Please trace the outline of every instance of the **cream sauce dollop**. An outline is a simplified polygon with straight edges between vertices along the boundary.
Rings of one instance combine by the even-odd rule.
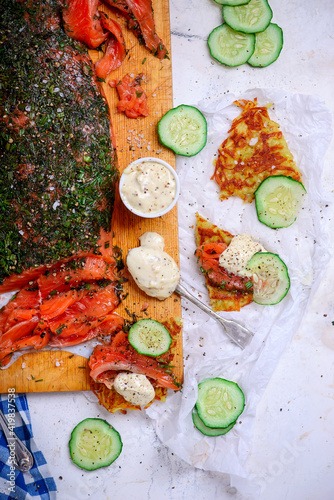
[[[144,291],[147,295],[163,300],[169,297],[174,291],[180,279],[180,271],[175,261],[170,255],[163,251],[164,247],[164,238],[156,232],[145,232],[139,239],[142,246],[129,250],[127,257],[127,266],[129,271],[139,288]]]
[[[155,395],[155,391],[153,386],[146,376],[142,374],[138,374],[132,373],[121,372],[115,378],[113,386],[116,391],[117,392],[124,397],[125,400],[135,405],[145,406],[154,399]]]
[[[176,181],[171,171],[164,165],[157,162],[147,160],[133,165],[129,165],[123,172],[124,180],[121,189],[121,193],[126,203],[142,214],[154,214],[164,211],[173,201],[176,195]]]
[[[233,237],[229,245],[220,256],[219,261],[219,265],[231,273],[241,276],[251,276],[252,273],[247,272],[244,268],[253,255],[258,252],[266,252],[265,248],[260,243],[256,242],[247,234],[241,234]]]

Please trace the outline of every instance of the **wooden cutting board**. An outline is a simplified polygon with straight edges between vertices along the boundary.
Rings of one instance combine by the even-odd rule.
[[[110,75],[109,79],[121,78],[127,73],[133,76],[143,73],[142,86],[147,95],[150,112],[148,117],[135,120],[117,112],[116,108],[118,100],[117,91],[108,85],[108,80],[103,87],[111,112],[111,118],[117,145],[119,167],[121,172],[134,159],[150,156],[162,158],[175,167],[175,158],[173,153],[159,144],[157,134],[157,124],[162,115],[172,107],[172,82],[171,59],[160,61],[139,43],[136,37],[127,29],[123,18],[104,7],[102,9],[122,26],[128,52],[127,56],[121,67]],[[88,363],[86,358],[63,351],[45,351],[23,355],[7,369],[0,372],[0,392],[5,393],[10,388],[15,388],[16,392],[32,392],[77,391],[90,389]],[[165,238],[165,250],[179,263],[178,238],[177,207],[161,218],[153,219],[142,219],[132,214],[123,206],[117,192],[113,220],[113,228],[115,235],[114,243],[122,249],[124,258],[129,249],[138,246],[140,235],[147,231],[156,231]],[[128,295],[116,312],[129,320],[129,313],[135,313],[139,318],[150,317],[159,320],[181,316],[181,307],[180,298],[175,294],[163,301],[148,297],[131,280],[124,286]],[[170,55],[171,45],[168,1],[153,0],[153,6],[157,32],[167,47]],[[178,341],[174,372],[180,383],[183,375],[182,337]],[[103,55],[96,51],[90,51],[93,62]]]

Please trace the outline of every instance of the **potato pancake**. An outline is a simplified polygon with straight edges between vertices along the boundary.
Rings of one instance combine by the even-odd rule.
[[[229,290],[221,285],[213,285],[213,278],[212,274],[216,274],[213,268],[212,273],[204,271],[204,265],[200,265],[204,272],[212,309],[216,311],[239,311],[244,306],[252,302],[253,292],[247,289],[247,279],[243,280],[235,275],[230,274],[228,278]],[[210,243],[217,244],[229,245],[234,235],[209,222],[197,213],[196,218],[195,239],[197,247],[197,253],[200,261],[200,251],[203,246]],[[213,260],[213,266],[215,265]]]
[[[289,176],[297,181],[301,181],[301,174],[295,163],[279,125],[270,119],[267,106],[262,107],[258,106],[256,97],[253,101],[240,100],[233,102],[243,109],[240,115],[234,119],[227,139],[223,142],[218,151],[218,158],[215,163],[215,171],[213,177],[220,187],[220,199],[224,200],[235,194],[246,202],[251,202],[254,198],[254,194],[257,188],[264,179],[270,176],[282,175]]]

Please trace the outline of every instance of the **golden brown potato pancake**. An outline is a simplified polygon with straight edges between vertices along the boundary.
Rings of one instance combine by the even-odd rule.
[[[255,191],[263,180],[269,176],[278,175],[290,176],[297,181],[301,181],[301,174],[295,163],[279,125],[270,119],[267,106],[262,107],[258,106],[256,97],[253,101],[239,100],[234,103],[243,109],[241,114],[233,120],[229,135],[218,150],[218,158],[215,163],[215,171],[213,177],[220,187],[220,199],[224,200],[235,194],[248,203],[253,200]]]

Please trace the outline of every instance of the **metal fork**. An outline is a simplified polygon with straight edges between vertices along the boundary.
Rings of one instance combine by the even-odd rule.
[[[225,319],[220,316],[193,295],[185,288],[180,284],[178,284],[175,290],[176,293],[190,301],[222,325],[224,329],[227,336],[242,349],[246,348],[251,341],[254,335],[251,331],[237,323],[231,320]]]
[[[15,460],[13,460],[14,467],[22,472],[27,472],[32,468],[34,461],[33,457],[31,453],[17,436],[14,431],[9,429],[8,422],[2,411],[0,409],[0,427],[3,431],[8,445],[10,446],[14,441],[15,445]]]

